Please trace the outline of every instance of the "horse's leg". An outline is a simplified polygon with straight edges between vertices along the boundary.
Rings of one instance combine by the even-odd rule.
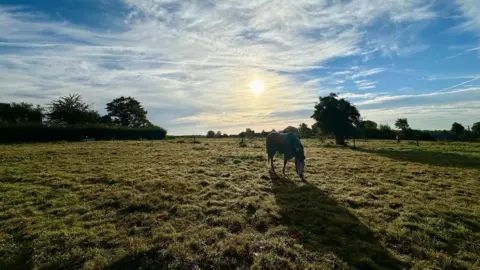
[[[274,157],[272,156],[271,160],[270,158],[271,164],[271,170],[274,174],[275,173],[274,162]]]
[[[283,171],[283,176],[285,176],[285,170],[287,162],[287,160],[284,160]]]

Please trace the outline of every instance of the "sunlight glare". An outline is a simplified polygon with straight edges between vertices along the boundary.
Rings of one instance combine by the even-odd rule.
[[[262,92],[264,88],[263,84],[261,80],[258,79],[253,81],[250,87],[252,92],[257,95],[258,95]]]

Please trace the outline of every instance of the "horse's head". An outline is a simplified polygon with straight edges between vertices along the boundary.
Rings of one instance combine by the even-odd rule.
[[[296,149],[295,160],[296,169],[297,175],[303,179],[304,177],[305,156],[303,149]]]

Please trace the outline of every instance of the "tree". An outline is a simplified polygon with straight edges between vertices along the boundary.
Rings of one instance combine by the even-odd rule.
[[[57,100],[52,101],[49,105],[47,114],[46,115],[49,123],[54,124],[60,125],[67,126],[91,123],[100,123],[100,117],[99,113],[92,109],[91,106],[87,104],[83,101],[81,96],[77,94],[73,94],[68,96],[62,97]]]
[[[315,105],[315,109],[313,114],[311,117],[316,120],[319,128],[326,133],[333,133],[336,139],[336,143],[340,145],[345,145],[345,136],[355,133],[355,126],[360,123],[360,114],[356,107],[346,100],[344,98],[338,99],[336,93],[332,93],[328,96],[319,98],[320,102]]]
[[[253,137],[255,135],[255,131],[249,128],[247,128],[245,132],[244,136],[249,137]]]
[[[477,123],[474,123],[471,129],[474,134],[479,135],[480,135],[480,122],[475,122]]]
[[[456,122],[452,124],[451,131],[453,133],[457,136],[459,136],[463,135],[463,134],[465,130],[465,128],[460,124]]]
[[[391,127],[387,124],[380,124],[379,126],[379,130],[386,133],[389,132],[393,131],[392,130]]]
[[[108,115],[105,115],[100,118],[100,123],[105,124],[103,125],[107,125],[109,126],[113,124],[112,118]]]
[[[376,130],[378,125],[377,124],[376,122],[368,120],[364,120],[366,121],[362,121],[362,125],[364,129],[371,130]]]
[[[269,133],[264,130],[262,130],[261,135],[263,137],[267,137]]]
[[[314,123],[312,126],[312,133],[313,135],[317,135],[321,134],[321,131],[317,123]]]
[[[219,131],[213,136],[216,138],[221,138],[222,136],[222,135],[221,131]]]
[[[206,137],[209,138],[214,138],[215,136],[215,132],[213,130],[209,130],[211,131],[208,131]]]
[[[290,126],[289,126],[283,130],[283,133],[298,133],[299,131],[296,127]]]
[[[298,132],[300,136],[300,137],[305,138],[310,138],[312,135],[312,129],[309,128],[307,124],[303,123],[299,125]]]
[[[36,107],[30,103],[23,102],[19,103],[6,104],[0,118],[7,122],[12,123],[42,123],[42,121],[44,116],[43,111],[45,110],[38,105]]]
[[[408,122],[409,121],[405,118],[400,118],[396,120],[395,125],[398,129],[404,132],[405,132],[410,128]]]
[[[112,102],[108,103],[106,109],[114,124],[129,127],[136,127],[134,128],[149,126],[152,124],[147,120],[147,112],[141,105],[137,100],[131,97],[127,97],[121,96],[122,97],[113,100]]]

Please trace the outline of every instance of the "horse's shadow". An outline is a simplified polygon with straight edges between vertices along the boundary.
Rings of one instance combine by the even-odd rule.
[[[350,266],[360,269],[402,269],[405,265],[390,254],[388,250],[380,244],[372,231],[350,212],[315,186],[305,180],[301,181],[294,181],[271,173],[274,194],[277,202],[281,209],[282,221],[293,233],[297,234],[298,239],[307,250],[321,254],[333,253],[342,261]]]

